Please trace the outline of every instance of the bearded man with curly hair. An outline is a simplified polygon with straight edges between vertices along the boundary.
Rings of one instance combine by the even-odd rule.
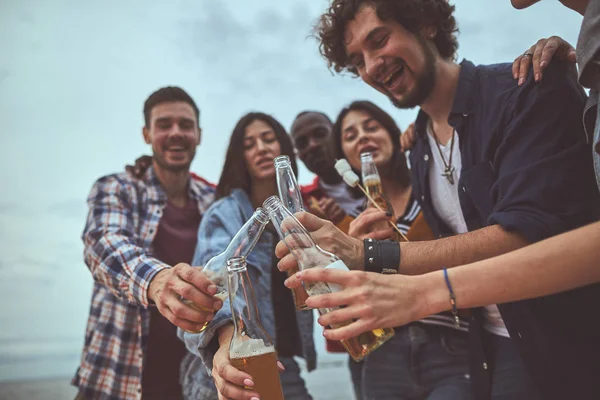
[[[512,74],[512,63],[476,66],[469,61],[456,62],[458,26],[453,15],[454,7],[445,0],[334,0],[315,26],[321,52],[333,71],[353,74],[388,97],[397,108],[420,108],[415,127],[417,139],[410,155],[413,194],[421,203],[427,222],[439,239],[435,241],[400,243],[398,274],[416,275],[435,271],[441,281],[447,280],[448,292],[438,301],[446,301],[451,319],[439,313],[436,324],[422,320],[397,329],[396,337],[367,358],[353,378],[359,393],[364,399],[467,399],[544,399],[589,398],[590,393],[597,393],[600,359],[600,327],[596,318],[600,289],[598,285],[540,298],[472,309],[467,317],[460,313],[461,295],[453,293],[451,269],[445,279],[445,269],[497,256],[592,222],[598,196],[592,169],[591,149],[581,119],[586,96],[561,62],[550,62],[543,81],[537,84],[532,75],[519,87]],[[324,327],[339,319],[355,321],[342,329],[326,330],[326,337],[338,340],[367,329],[367,319],[375,322],[378,310],[394,310],[391,299],[380,296],[349,296],[348,285],[356,272],[337,273],[335,280],[347,289],[311,304],[315,307],[345,305],[344,309],[322,316],[319,321]],[[366,267],[362,244],[324,224],[318,237],[343,237],[335,243],[336,253],[353,269],[378,272],[391,266],[370,261]],[[376,274],[363,274],[359,285],[377,285],[379,293],[392,293],[397,281],[393,275],[380,280]],[[468,325],[469,333],[461,332]]]

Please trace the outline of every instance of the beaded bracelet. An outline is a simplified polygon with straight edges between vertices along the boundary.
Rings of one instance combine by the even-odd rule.
[[[460,328],[460,319],[458,315],[458,310],[456,304],[456,298],[452,287],[449,279],[447,269],[445,268],[443,269],[445,281],[449,291],[450,295],[450,302],[452,309],[452,313],[454,321],[454,324],[456,328]]]

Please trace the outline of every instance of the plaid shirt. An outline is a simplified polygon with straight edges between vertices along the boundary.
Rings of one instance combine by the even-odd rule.
[[[85,229],[82,236],[85,248],[84,253],[85,262],[91,271],[95,281],[81,362],[72,382],[86,399],[103,400],[132,400],[141,398],[141,382],[144,351],[149,331],[149,301],[147,295],[150,281],[159,271],[170,266],[152,257],[152,245],[167,198],[153,169],[149,168],[143,180],[137,180],[125,173],[102,177],[94,185],[88,198],[89,212]],[[215,190],[213,185],[192,174],[188,187],[188,197],[196,201],[201,215],[215,198]]]

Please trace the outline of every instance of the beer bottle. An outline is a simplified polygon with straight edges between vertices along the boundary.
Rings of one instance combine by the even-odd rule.
[[[277,364],[277,356],[273,342],[261,323],[253,290],[248,274],[245,257],[235,257],[227,260],[228,287],[231,312],[234,325],[234,333],[230,342],[229,355],[232,366],[251,375],[254,386],[248,389],[254,390],[259,394],[261,399],[276,400],[284,400]]]
[[[268,212],[272,222],[281,238],[297,261],[300,270],[305,270],[311,268],[334,268],[344,270],[348,270],[343,261],[333,254],[322,249],[317,245],[312,237],[290,211],[285,208],[276,196],[272,196],[265,201],[263,206]],[[360,361],[367,355],[379,347],[394,335],[394,329],[376,329],[340,342],[355,361]],[[329,293],[341,290],[337,285],[321,282],[305,283],[309,296]],[[338,308],[331,308],[319,309],[319,314],[325,314]],[[332,327],[336,328],[347,325],[351,322],[346,322]]]
[[[211,258],[203,267],[203,271],[207,276],[217,287],[216,297],[224,301],[227,296],[227,272],[226,263],[229,258],[240,256],[247,257],[251,252],[260,238],[265,227],[269,220],[269,216],[267,212],[259,207],[255,211],[251,218],[245,223],[231,240],[226,249],[221,253]],[[199,310],[199,308],[190,301],[186,299],[182,299],[183,302]],[[207,329],[208,321],[198,331],[189,333],[198,333]],[[203,311],[211,311],[209,310],[200,310]]]
[[[285,207],[293,213],[304,211],[304,207],[301,192],[291,165],[289,157],[285,156],[279,156],[274,159],[274,163],[276,171],[276,177],[279,196]],[[309,310],[305,303],[308,295],[303,285],[292,290],[295,305],[298,310]],[[298,270],[287,270],[288,276],[295,274]]]
[[[393,208],[383,193],[381,179],[379,175],[377,167],[374,163],[372,153],[368,152],[361,153],[361,164],[362,180],[365,190],[382,210],[391,213],[390,221],[395,225],[396,223],[396,218]],[[390,226],[385,220],[372,225],[374,230],[381,230],[390,228]],[[391,240],[399,242],[401,237],[399,235],[395,230],[391,238]]]

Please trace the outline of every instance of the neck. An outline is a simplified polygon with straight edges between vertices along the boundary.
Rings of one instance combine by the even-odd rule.
[[[332,168],[320,174],[317,174],[321,180],[327,184],[331,185],[340,183],[342,180],[341,176],[339,175],[333,166],[332,167]]]
[[[252,180],[252,188],[250,196],[250,199],[254,208],[261,207],[263,203],[267,198],[271,196],[277,192],[276,182],[274,178],[272,178],[261,180]]]
[[[460,70],[460,66],[450,61],[437,60],[436,83],[431,93],[420,108],[428,115],[432,122],[438,138],[442,143],[446,143],[452,136],[452,130],[448,123],[448,117],[451,111],[454,100],[457,87]]]
[[[385,194],[389,197],[394,197],[394,196],[404,192],[409,187],[405,187],[399,184],[399,183],[393,176],[380,175],[382,185],[382,189]]]
[[[160,167],[153,159],[153,167],[158,179],[168,198],[172,203],[178,206],[186,205],[187,197],[187,191],[186,191],[189,178],[189,169],[185,169],[180,171],[170,171]]]
[[[577,12],[582,15],[584,15],[586,10],[589,3],[589,0],[561,0],[561,3],[567,7]]]

